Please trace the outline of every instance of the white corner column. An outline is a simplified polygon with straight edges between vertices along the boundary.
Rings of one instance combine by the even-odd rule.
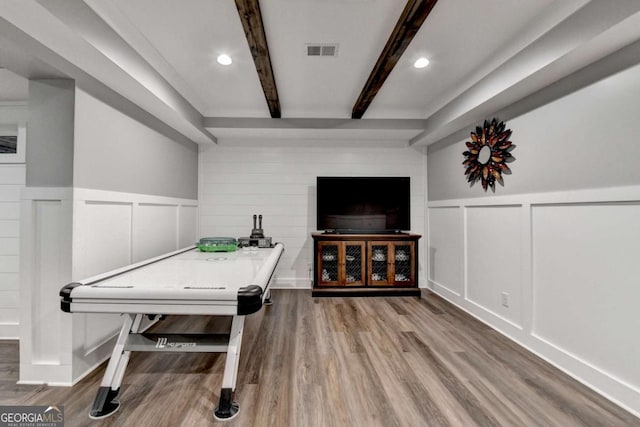
[[[26,184],[21,197],[20,244],[21,248],[20,277],[20,383],[46,383],[54,385],[70,384],[72,380],[72,317],[64,315],[60,308],[59,289],[71,280],[72,268],[73,187],[75,81],[63,79],[30,80],[27,126],[26,163]]]

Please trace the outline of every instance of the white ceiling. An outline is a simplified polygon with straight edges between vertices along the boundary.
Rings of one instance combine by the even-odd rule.
[[[618,0],[613,8],[607,0],[439,0],[361,120],[350,121],[351,110],[406,3],[398,0],[262,0],[260,4],[282,111],[283,122],[271,118],[233,0],[23,0],[19,2],[0,0],[0,36],[30,45],[30,52],[86,85],[103,85],[127,98],[196,142],[205,143],[217,139],[267,138],[360,139],[385,139],[416,143],[430,143],[473,123],[640,38],[640,9],[640,1]],[[338,57],[305,57],[306,43],[339,43]],[[19,82],[2,83],[4,73],[0,73],[0,101],[20,94]],[[235,62],[226,68],[215,62],[217,54],[228,53]],[[420,71],[411,66],[418,56],[426,56],[432,63]],[[348,125],[325,118],[356,122]],[[41,45],[33,48],[33,38]],[[416,126],[416,118],[424,125]]]
[[[404,7],[404,2],[385,0],[312,1],[270,0],[261,2],[261,9],[282,110],[283,117],[349,118],[355,102]],[[190,88],[187,98],[207,116],[230,117],[270,117],[233,1],[190,0],[184,3],[171,0],[112,0],[112,6],[106,8],[104,0],[87,2],[107,20],[132,23],[124,37],[131,38],[136,30],[146,40],[144,51],[155,50]],[[517,41],[547,13],[564,19],[568,5],[582,5],[586,0],[562,0],[560,7],[551,8],[553,0],[520,1],[506,0],[473,1],[449,0],[437,4],[367,112],[365,118],[424,118],[427,111],[437,109],[451,91],[455,91],[481,67],[491,66],[501,49]],[[339,43],[338,57],[306,57],[306,43]],[[216,55],[224,52],[230,54],[235,62],[224,68],[215,62]],[[433,64],[421,71],[411,65],[420,56],[427,56]],[[540,35],[535,32],[529,38]]]

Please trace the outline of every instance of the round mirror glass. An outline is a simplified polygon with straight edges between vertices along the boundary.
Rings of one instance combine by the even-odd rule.
[[[478,154],[478,162],[481,164],[486,164],[489,160],[491,156],[491,149],[489,146],[485,145],[480,150]]]

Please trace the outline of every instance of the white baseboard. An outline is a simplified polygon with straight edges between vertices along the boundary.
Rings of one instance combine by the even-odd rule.
[[[294,277],[288,278],[284,278],[276,277],[271,285],[271,289],[311,289],[312,287],[310,280],[307,278],[298,278]]]

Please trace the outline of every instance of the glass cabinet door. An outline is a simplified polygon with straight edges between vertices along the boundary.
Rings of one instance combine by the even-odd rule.
[[[344,242],[344,284],[347,286],[362,286],[365,282],[364,272],[365,270],[365,242]]]
[[[369,246],[369,283],[375,286],[388,285],[389,275],[389,245],[386,243],[370,243]]]
[[[318,277],[319,285],[324,285],[335,286],[339,284],[339,253],[340,243],[326,242],[318,242],[318,258],[317,262],[319,267]]]
[[[414,260],[413,243],[395,243],[392,245],[394,258],[393,262],[394,272],[394,277],[391,279],[393,284],[402,286],[413,283],[413,274],[414,270],[413,265]]]
[[[314,235],[313,296],[328,295],[350,296],[355,295],[396,295],[419,296],[418,281],[418,249],[417,240],[422,236],[414,235],[362,235],[326,236]]]
[[[412,242],[390,242],[370,242],[368,247],[369,251],[369,284],[373,286],[413,286],[415,282],[415,244]]]
[[[346,242],[318,242],[317,264],[319,267],[317,280],[319,285],[324,286],[361,286],[365,284],[365,242],[361,241]]]

